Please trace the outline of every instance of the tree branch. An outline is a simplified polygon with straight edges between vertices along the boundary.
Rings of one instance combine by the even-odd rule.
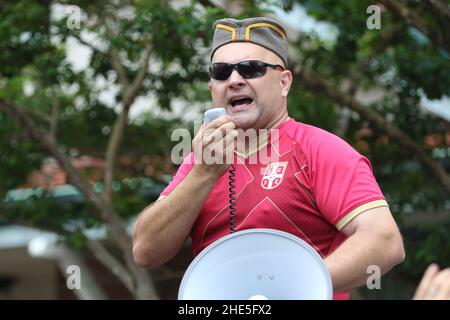
[[[48,124],[50,124],[52,120],[51,116],[45,113],[38,111],[34,109],[25,109],[24,112],[29,115],[32,116],[39,118],[41,120],[42,120]]]
[[[104,186],[103,199],[107,202],[109,206],[112,206],[112,185],[114,173],[115,162],[120,144],[122,140],[127,123],[130,108],[142,87],[143,82],[147,73],[151,51],[151,44],[150,41],[147,45],[143,54],[143,58],[138,73],[131,84],[126,76],[125,71],[120,61],[117,51],[112,50],[112,63],[118,73],[119,81],[121,78],[122,90],[124,93],[122,111],[119,115],[114,125],[107,149],[106,154],[106,164],[104,180]],[[158,297],[154,286],[145,270],[138,268],[134,262],[132,254],[131,241],[128,250],[124,250],[124,258],[129,269],[132,270],[136,283],[135,293],[137,297],[147,299],[157,299]],[[126,240],[130,241],[129,236]]]
[[[400,23],[395,25],[392,29],[385,33],[383,33],[381,37],[376,43],[369,55],[358,64],[353,70],[358,70],[356,75],[354,71],[353,72],[353,76],[351,80],[351,84],[347,92],[349,95],[354,96],[358,88],[361,84],[361,81],[367,73],[369,69],[370,63],[377,55],[386,50],[387,47],[391,46],[398,32],[404,27],[404,23]]]
[[[73,37],[79,42],[83,45],[88,47],[89,48],[93,51],[101,54],[106,55],[106,53],[102,51],[101,50],[90,43],[89,43],[81,38],[81,35],[75,33],[70,35]]]
[[[123,66],[120,60],[120,57],[118,52],[115,48],[111,48],[110,51],[110,61],[115,71],[116,71],[119,82],[121,85],[122,92],[125,92],[130,85],[130,84],[126,71]]]
[[[127,89],[125,96],[124,103],[126,105],[131,105],[141,88],[146,75],[147,75],[150,56],[152,51],[152,44],[148,43],[145,48],[139,71],[132,83]]]
[[[212,2],[213,1],[208,0],[199,0],[199,2],[202,6],[207,7],[209,7],[214,8],[218,6],[216,5]]]
[[[405,214],[401,216],[402,220],[401,227],[404,228],[413,228],[430,224],[450,224],[450,211],[446,211],[432,212],[415,212],[412,214],[407,215]]]
[[[118,149],[122,140],[128,118],[129,111],[132,104],[136,98],[142,86],[144,80],[147,73],[150,55],[151,53],[151,45],[150,43],[146,46],[139,71],[132,83],[132,84],[125,88],[125,95],[124,95],[122,111],[115,122],[106,152],[106,163],[104,183],[104,196],[110,200],[112,192],[112,183],[113,179],[115,162],[117,155]]]
[[[93,254],[107,269],[112,271],[114,275],[116,275],[130,292],[135,292],[135,286],[133,282],[133,279],[129,272],[121,262],[108,251],[104,245],[100,242],[96,240],[89,240],[87,244],[88,247]]]
[[[450,33],[447,31],[450,30],[450,9],[448,5],[444,3],[440,0],[428,0],[424,1],[421,1],[419,4],[424,8],[425,12],[430,13],[435,23],[439,26],[441,35],[443,36],[444,40],[447,44],[450,43]]]
[[[424,150],[405,133],[398,128],[387,121],[379,114],[363,105],[355,99],[346,93],[340,91],[318,75],[303,68],[294,72],[295,76],[300,80],[300,84],[309,89],[317,93],[326,95],[332,99],[341,106],[346,106],[359,114],[362,118],[370,123],[376,129],[385,133],[400,145],[403,149],[416,156],[421,164],[431,172],[433,176],[437,179],[446,190],[450,194],[450,177],[446,172],[436,161],[426,154]]]
[[[425,1],[429,3],[437,10],[435,11],[439,12],[447,18],[450,19],[450,10],[449,6],[440,0],[427,0]]]
[[[442,35],[431,28],[427,24],[424,19],[415,12],[403,4],[396,0],[378,0],[382,4],[396,15],[400,17],[408,24],[415,27],[419,30],[426,36],[436,45],[441,47],[450,52],[450,44],[446,42]]]
[[[56,93],[54,88],[52,88],[52,103],[53,103],[52,107],[50,123],[50,134],[53,140],[57,142],[57,140],[58,118],[60,106],[59,98]]]
[[[358,89],[361,85],[363,77],[366,75],[369,69],[370,63],[379,53],[383,52],[386,48],[390,46],[394,40],[397,33],[399,31],[404,27],[403,23],[395,25],[392,29],[385,33],[383,33],[381,37],[377,42],[368,56],[364,59],[354,68],[352,68],[351,74],[350,85],[346,92],[350,96],[354,97]],[[338,125],[335,133],[340,136],[344,136],[348,129],[349,121],[352,114],[346,106],[341,106],[341,111],[338,117]]]

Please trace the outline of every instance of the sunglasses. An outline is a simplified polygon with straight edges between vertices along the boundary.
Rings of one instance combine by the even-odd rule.
[[[265,75],[267,71],[267,67],[269,67],[280,71],[284,71],[284,68],[280,65],[269,64],[262,61],[256,60],[247,60],[234,64],[221,62],[212,64],[209,68],[209,73],[211,77],[216,80],[225,80],[229,78],[234,69],[245,79],[249,79],[261,77]]]

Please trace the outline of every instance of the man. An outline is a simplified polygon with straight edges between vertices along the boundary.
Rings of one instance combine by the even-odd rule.
[[[287,69],[287,46],[285,30],[276,21],[265,18],[252,18],[243,20],[221,19],[214,24],[209,87],[214,107],[224,106],[228,114],[200,129],[193,141],[194,150],[219,149],[224,159],[239,130],[277,129],[278,143],[263,141],[253,149],[248,145],[234,153],[236,188],[236,230],[255,228],[272,228],[292,233],[310,244],[323,257],[331,275],[336,299],[348,299],[347,291],[367,283],[367,266],[376,265],[382,274],[404,260],[404,249],[399,231],[373,175],[369,161],[340,138],[318,128],[294,121],[287,113],[287,98],[292,82],[292,73]],[[198,155],[191,153],[184,161],[174,178],[155,203],[143,211],[135,226],[133,253],[137,264],[143,267],[156,267],[172,259],[190,235],[195,255],[214,241],[229,233],[228,194],[228,170],[230,165],[224,162],[211,164],[199,163]],[[264,164],[252,162],[256,154],[263,149],[278,157],[275,163]]]

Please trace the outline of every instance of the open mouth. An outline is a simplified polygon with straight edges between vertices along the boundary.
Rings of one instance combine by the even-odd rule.
[[[247,97],[243,97],[243,98],[232,99],[231,102],[231,106],[234,107],[238,106],[251,104],[253,101],[253,99]]]

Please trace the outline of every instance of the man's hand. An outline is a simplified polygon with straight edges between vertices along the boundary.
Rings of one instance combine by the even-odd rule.
[[[450,268],[439,271],[439,267],[435,264],[431,264],[427,269],[417,289],[413,298],[415,300],[450,300]]]
[[[192,142],[194,152],[195,162],[194,169],[199,173],[209,175],[213,178],[218,178],[224,174],[228,169],[232,161],[235,143],[235,139],[238,133],[235,124],[231,121],[229,116],[225,115],[216,119],[206,126],[203,124]]]

